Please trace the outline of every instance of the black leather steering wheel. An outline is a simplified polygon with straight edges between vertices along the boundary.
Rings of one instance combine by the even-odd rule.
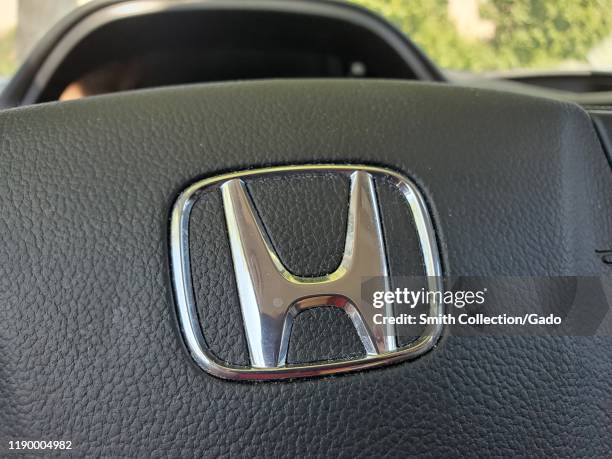
[[[470,456],[481,450],[493,455],[607,456],[612,448],[612,342],[609,336],[442,336],[435,349],[412,361],[352,374],[276,382],[233,382],[207,374],[190,357],[179,325],[171,279],[169,240],[171,209],[181,191],[199,179],[252,168],[298,164],[354,164],[384,167],[411,178],[417,184],[431,212],[445,276],[610,276],[610,268],[596,251],[612,244],[612,173],[587,112],[572,104],[491,91],[409,82],[296,80],[200,85],[144,91],[8,110],[0,113],[0,233],[2,237],[0,256],[0,436],[6,449],[9,440],[71,440],[77,456],[360,456],[375,455]],[[202,287],[218,306],[228,300],[223,286],[206,284]],[[204,275],[228,268],[221,261],[208,259],[199,268]],[[280,200],[277,207],[288,216],[306,211]],[[310,250],[319,261],[333,256],[317,246]],[[326,190],[309,189],[315,203],[326,198]],[[224,231],[210,223],[200,231]],[[232,335],[219,324],[218,333]]]

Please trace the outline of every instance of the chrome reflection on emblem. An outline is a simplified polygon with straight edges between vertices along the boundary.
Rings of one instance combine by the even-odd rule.
[[[433,228],[423,199],[414,185],[406,178],[392,171],[375,167],[357,166],[306,165],[245,171],[204,180],[192,185],[179,196],[172,213],[170,242],[173,279],[180,323],[186,343],[195,361],[207,372],[223,378],[242,380],[280,379],[323,375],[376,367],[413,358],[431,349],[441,334],[442,325],[427,325],[420,337],[406,346],[398,347],[393,325],[377,325],[373,320],[374,314],[393,315],[392,305],[386,303],[382,309],[374,309],[371,301],[362,299],[362,284],[365,278],[379,283],[374,290],[389,291],[386,255],[374,182],[374,177],[384,177],[401,191],[412,213],[421,248],[430,290],[442,291],[440,262]],[[251,177],[316,171],[342,174],[350,177],[351,185],[344,255],[339,268],[333,273],[320,277],[296,277],[285,268],[276,253],[252,203],[243,180]],[[251,363],[250,367],[233,366],[216,358],[209,351],[198,320],[193,293],[189,257],[188,234],[190,211],[201,190],[215,187],[221,190],[239,297]],[[339,307],[346,312],[356,329],[367,354],[359,359],[341,360],[304,364],[285,364],[293,319],[302,310],[323,305]],[[443,314],[442,304],[430,303],[429,317]]]
[[[356,328],[368,355],[377,355],[396,350],[395,334],[392,326],[376,325],[373,320],[374,314],[382,312],[361,301],[361,288],[364,278],[375,278],[382,283],[376,290],[389,291],[387,265],[378,209],[372,177],[365,171],[356,171],[351,176],[351,193],[344,256],[340,266],[334,273],[318,278],[299,278],[292,275],[280,262],[251,204],[242,179],[232,179],[221,186],[231,249],[245,328],[252,366],[262,368],[273,368],[285,365],[293,317],[302,310],[323,305],[333,305],[344,309]],[[387,304],[384,311],[388,317],[393,315],[391,305]]]

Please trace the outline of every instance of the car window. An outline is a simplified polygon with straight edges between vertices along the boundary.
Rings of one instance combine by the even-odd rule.
[[[384,16],[407,34],[442,68],[473,72],[503,71],[528,69],[537,70],[612,70],[612,15],[606,13],[612,10],[612,0],[577,1],[573,0],[352,0],[352,2],[370,9]]]

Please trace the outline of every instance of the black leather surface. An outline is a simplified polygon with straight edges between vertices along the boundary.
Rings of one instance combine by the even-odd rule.
[[[314,362],[327,360],[356,358],[365,356],[365,349],[354,326],[347,315],[340,309],[329,307],[321,307],[304,311],[296,316],[289,342],[287,357],[287,363],[292,364]]]
[[[308,277],[324,276],[336,270],[341,263],[344,250],[349,198],[349,182],[345,177],[329,174],[301,174],[297,176],[253,179],[248,181],[248,188],[262,222],[283,265],[294,275]]]
[[[0,260],[0,439],[4,449],[9,439],[72,439],[75,455],[134,456],[304,455],[309,456],[420,455],[424,456],[519,455],[604,456],[610,453],[612,433],[612,338],[448,337],[433,351],[414,362],[358,374],[285,383],[239,384],[215,379],[197,368],[184,348],[176,322],[168,272],[168,212],[178,192],[197,177],[264,165],[312,162],[374,163],[394,168],[414,178],[425,192],[441,238],[447,273],[464,275],[611,274],[594,250],[611,243],[612,174],[587,116],[578,106],[479,90],[400,83],[311,81],[199,86],[138,93],[0,112]]]
[[[606,152],[611,165],[612,165],[612,110],[592,110],[590,113],[599,134],[603,147]]]

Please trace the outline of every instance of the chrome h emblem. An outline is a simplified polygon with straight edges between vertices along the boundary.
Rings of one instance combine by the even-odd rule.
[[[439,257],[430,219],[422,197],[411,181],[394,172],[376,167],[313,165],[271,168],[225,175],[195,183],[181,194],[174,207],[171,224],[171,249],[173,276],[179,318],[187,345],[195,361],[205,370],[219,377],[244,380],[280,379],[330,374],[375,367],[416,357],[430,349],[440,335],[441,325],[427,326],[421,337],[406,346],[398,348],[393,325],[378,325],[373,319],[375,313],[393,316],[392,306],[388,304],[375,310],[368,299],[362,299],[362,283],[367,277],[379,283],[375,290],[389,291],[388,267],[373,177],[384,176],[398,187],[411,210],[419,238],[431,289],[441,290]],[[323,277],[309,278],[296,277],[285,268],[276,254],[246,190],[243,179],[257,175],[272,174],[289,174],[304,171],[331,171],[350,176],[351,185],[344,255],[339,269]],[[252,367],[233,366],[219,360],[209,352],[198,321],[193,296],[188,251],[188,222],[191,208],[201,190],[213,186],[221,190],[238,292]],[[365,358],[298,365],[285,364],[293,319],[302,310],[323,305],[339,307],[347,313],[358,333],[366,351]],[[429,316],[442,314],[442,304],[430,304]]]

